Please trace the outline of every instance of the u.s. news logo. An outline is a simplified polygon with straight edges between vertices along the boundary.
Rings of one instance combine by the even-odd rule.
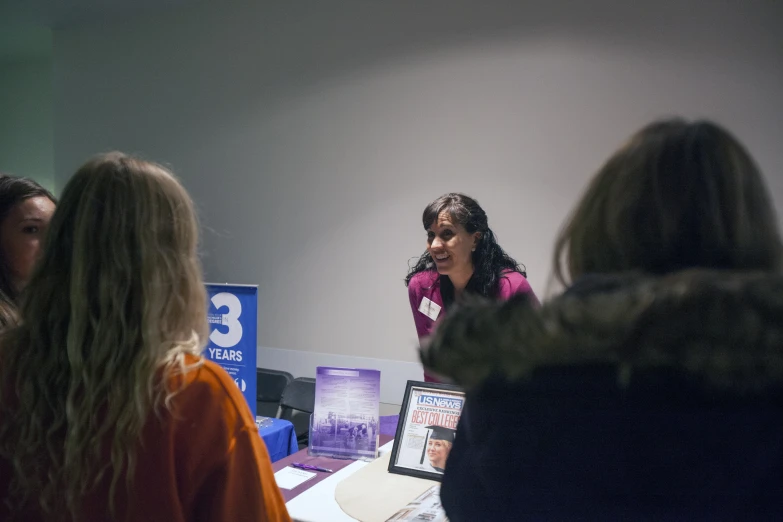
[[[461,410],[463,405],[463,400],[456,398],[450,398],[427,395],[420,395],[417,400],[417,404],[441,408],[457,410]]]

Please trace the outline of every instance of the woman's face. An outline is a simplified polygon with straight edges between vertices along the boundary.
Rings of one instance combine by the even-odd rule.
[[[479,232],[470,233],[461,225],[453,222],[451,217],[447,211],[443,211],[427,230],[427,249],[434,262],[438,272],[443,275],[454,275],[463,273],[468,271],[472,272],[472,252],[478,242]]]
[[[434,467],[443,469],[449,454],[452,445],[447,441],[435,439],[428,440],[427,455],[431,465]]]
[[[12,286],[17,291],[21,291],[26,285],[32,273],[35,263],[39,256],[41,247],[56,205],[48,198],[44,196],[36,196],[22,201],[13,206],[0,225],[0,252]]]

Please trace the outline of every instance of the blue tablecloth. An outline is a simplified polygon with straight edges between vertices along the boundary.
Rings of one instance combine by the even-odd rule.
[[[269,418],[273,424],[259,428],[259,432],[266,445],[271,461],[274,462],[298,451],[298,446],[293,424],[289,421],[275,418]]]

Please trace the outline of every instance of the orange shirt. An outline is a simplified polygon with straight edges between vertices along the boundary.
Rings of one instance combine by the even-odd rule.
[[[202,366],[187,375],[188,386],[174,398],[171,411],[163,410],[162,420],[152,415],[145,426],[132,488],[128,494],[123,481],[118,485],[116,501],[118,519],[149,522],[185,522],[196,521],[225,522],[238,521],[291,522],[283,498],[276,484],[267,450],[259,434],[244,397],[228,374],[215,363],[205,360]],[[78,522],[110,521],[108,506],[109,479],[105,481],[83,501],[83,513]],[[0,460],[0,497],[5,497],[8,485],[2,476],[10,472],[9,463]],[[44,521],[40,514],[26,513],[22,520]],[[0,520],[4,519],[3,503],[0,499]],[[192,364],[197,359],[189,357],[187,363]]]

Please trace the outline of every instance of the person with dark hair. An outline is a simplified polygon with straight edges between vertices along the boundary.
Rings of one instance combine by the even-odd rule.
[[[535,296],[526,278],[526,272],[501,248],[488,224],[487,215],[475,199],[460,193],[447,193],[426,206],[422,216],[423,227],[427,233],[427,248],[409,272],[405,280],[418,336],[421,342],[431,334],[440,315],[467,294],[473,294],[493,299],[507,299],[516,294],[524,294],[537,303]],[[435,377],[425,371],[425,382],[438,381]]]
[[[57,201],[51,193],[33,180],[6,175],[0,175],[0,332],[17,322],[18,297],[30,278]]]
[[[555,275],[570,288],[537,310],[513,299],[505,303],[471,302],[452,311],[420,354],[425,367],[466,388],[466,401],[443,479],[441,498],[450,521],[551,519],[640,520],[783,520],[783,251],[776,215],[759,169],[745,148],[726,130],[711,122],[674,119],[652,123],[635,134],[598,172],[557,239],[554,257]]]

